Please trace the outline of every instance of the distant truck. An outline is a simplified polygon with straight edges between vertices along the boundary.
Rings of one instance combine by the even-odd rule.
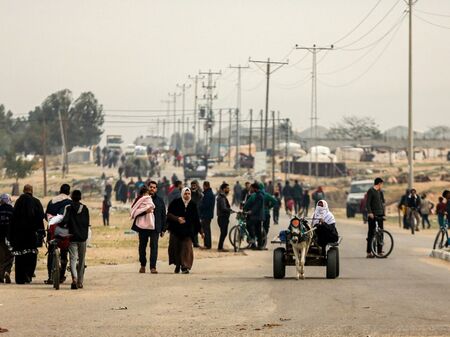
[[[106,148],[109,150],[117,151],[121,154],[122,150],[121,144],[123,143],[122,136],[120,135],[107,135],[106,138]]]
[[[350,189],[347,196],[346,208],[346,212],[347,218],[354,218],[357,213],[361,213],[360,206],[363,199],[366,193],[373,185],[373,180],[361,180],[359,181],[355,181],[351,182]]]

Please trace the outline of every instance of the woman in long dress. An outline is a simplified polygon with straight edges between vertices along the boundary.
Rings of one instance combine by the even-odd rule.
[[[193,237],[199,233],[203,236],[196,204],[191,199],[191,191],[188,187],[182,189],[181,197],[174,200],[170,203],[167,216],[168,228],[170,235],[168,252],[169,250],[169,265],[173,264],[176,266],[175,273],[181,272],[187,275],[192,267],[194,258],[193,249]]]

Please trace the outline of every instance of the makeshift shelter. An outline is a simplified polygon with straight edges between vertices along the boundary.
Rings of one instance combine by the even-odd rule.
[[[69,163],[87,163],[92,161],[92,152],[89,148],[75,147],[68,153],[68,157]]]

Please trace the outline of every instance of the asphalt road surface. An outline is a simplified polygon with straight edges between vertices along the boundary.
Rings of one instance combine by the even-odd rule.
[[[173,268],[164,261],[158,263],[159,275],[138,274],[138,264],[130,265],[89,267],[86,272],[85,289],[72,291],[66,283],[58,292],[42,284],[40,279],[28,286],[0,285],[0,327],[9,329],[5,336],[196,336],[450,336],[450,264],[428,257],[433,239],[433,235],[421,232],[415,236],[396,228],[392,229],[396,245],[389,259],[365,259],[365,227],[355,222],[341,223],[337,227],[344,238],[340,248],[341,262],[341,276],[334,280],[325,279],[325,267],[306,267],[306,280],[295,280],[294,267],[289,267],[285,280],[272,279],[272,247],[267,251],[247,251],[241,254],[227,253],[221,258],[196,260],[191,275],[173,274]],[[281,226],[272,226],[272,235],[277,232]]]

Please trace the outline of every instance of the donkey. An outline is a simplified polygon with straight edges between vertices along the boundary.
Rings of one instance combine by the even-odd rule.
[[[297,280],[301,279],[305,279],[304,272],[304,268],[306,259],[306,255],[312,242],[313,236],[313,230],[315,229],[310,227],[307,220],[294,217],[291,221],[288,230],[288,240],[292,247],[295,258],[296,269],[297,273],[296,276]]]

